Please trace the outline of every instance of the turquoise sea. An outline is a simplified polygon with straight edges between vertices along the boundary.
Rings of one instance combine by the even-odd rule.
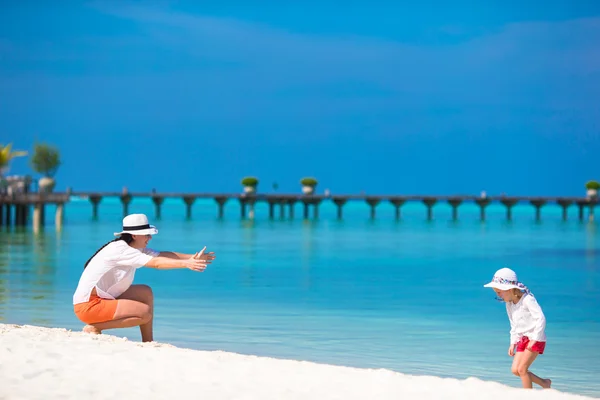
[[[543,377],[550,377],[558,390],[600,397],[600,264],[598,223],[579,222],[576,208],[569,209],[569,221],[561,221],[561,208],[549,204],[542,209],[542,222],[535,222],[533,206],[520,204],[513,211],[513,221],[507,223],[502,205],[488,206],[486,221],[481,223],[477,206],[465,204],[459,208],[459,222],[451,222],[451,208],[443,203],[434,207],[434,221],[426,221],[426,207],[415,202],[402,207],[403,220],[395,222],[393,206],[381,203],[375,220],[369,219],[369,207],[363,203],[347,203],[342,221],[337,221],[335,205],[323,202],[318,220],[303,220],[300,204],[293,220],[269,219],[267,204],[257,206],[255,220],[241,220],[237,200],[227,203],[223,220],[216,219],[217,207],[213,199],[195,202],[192,221],[185,220],[185,205],[181,199],[168,199],[163,205],[162,220],[154,220],[154,207],[150,200],[134,199],[128,211],[147,213],[160,232],[150,243],[151,248],[194,253],[206,245],[218,258],[205,272],[139,270],[135,283],[151,284],[155,294],[155,340],[197,349],[218,350],[368,368],[386,368],[405,373],[464,378],[471,376],[519,387],[521,381],[510,373],[511,358],[507,354],[510,328],[503,303],[496,301],[492,290],[483,287],[497,269],[508,265],[533,292],[546,313],[548,342],[545,354],[537,359],[531,370]],[[4,227],[0,235],[0,323],[30,324],[79,330],[82,326],[72,312],[72,295],[86,259],[121,227],[122,210],[118,199],[103,199],[97,221],[92,220],[92,206],[87,200],[73,200],[65,208],[65,226],[61,232],[54,231],[52,206],[46,212],[47,227],[41,234]],[[106,332],[139,341],[139,331],[133,328]]]

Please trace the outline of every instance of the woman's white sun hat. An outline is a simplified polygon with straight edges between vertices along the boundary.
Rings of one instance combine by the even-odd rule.
[[[517,274],[512,270],[508,268],[502,268],[497,271],[494,275],[492,281],[483,286],[486,287],[496,288],[500,290],[507,290],[515,288],[521,290],[528,292],[527,287],[522,283],[518,281]]]
[[[123,218],[123,226],[121,232],[115,232],[114,235],[117,236],[126,233],[134,235],[146,235],[148,234],[153,235],[158,233],[157,227],[150,225],[147,216],[144,214],[130,214]]]

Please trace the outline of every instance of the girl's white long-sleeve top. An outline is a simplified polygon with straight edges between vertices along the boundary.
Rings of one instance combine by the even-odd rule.
[[[527,336],[531,340],[545,342],[546,338],[545,332],[546,322],[545,316],[540,306],[537,302],[535,298],[530,292],[523,295],[519,302],[515,304],[511,302],[506,303],[507,312],[511,327],[510,334],[510,344],[516,344],[523,336]]]

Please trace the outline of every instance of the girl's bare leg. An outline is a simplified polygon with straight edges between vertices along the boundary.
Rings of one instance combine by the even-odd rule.
[[[83,329],[84,332],[98,334],[107,329],[126,328],[140,326],[140,330],[143,342],[153,341],[153,331],[152,327],[153,313],[153,296],[150,287],[143,285],[132,285],[129,289],[122,294],[118,299],[117,308],[113,320],[104,322],[86,325]]]
[[[552,381],[549,379],[544,379],[539,377],[531,372],[528,372],[532,381],[543,388],[548,389],[552,386],[551,385]]]
[[[551,380],[541,378],[529,371],[529,368],[537,357],[539,353],[525,349],[525,351],[517,353],[513,362],[512,373],[518,376],[522,379],[523,388],[532,388],[532,382],[544,388],[551,388]]]

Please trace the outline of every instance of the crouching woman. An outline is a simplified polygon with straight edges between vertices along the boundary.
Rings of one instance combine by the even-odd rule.
[[[84,332],[98,334],[107,329],[126,328],[139,326],[143,343],[153,341],[153,293],[149,286],[132,284],[137,268],[146,267],[164,270],[186,268],[200,272],[204,271],[206,267],[215,258],[214,253],[204,253],[206,247],[196,254],[189,254],[165,251],[156,251],[146,247],[153,235],[158,233],[156,227],[149,224],[145,214],[132,214],[124,217],[122,231],[114,234],[117,238],[103,245],[86,263],[73,297],[75,315],[86,325],[83,329]]]

